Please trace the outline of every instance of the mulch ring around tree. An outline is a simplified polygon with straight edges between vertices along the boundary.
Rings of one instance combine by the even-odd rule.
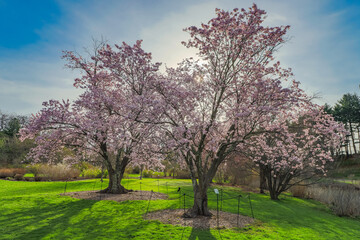
[[[194,218],[183,218],[184,210],[182,209],[167,209],[158,211],[150,212],[145,216],[146,220],[157,220],[161,222],[166,224],[179,225],[191,227],[200,229],[219,228],[236,228],[234,227],[242,228],[254,222],[253,218],[247,216],[239,215],[239,219],[237,214],[230,213],[226,212],[219,212],[219,223],[216,217],[218,212],[214,211],[209,211],[214,215],[210,217],[201,216]]]
[[[151,194],[151,200],[166,199],[169,197],[165,194],[160,193],[156,192],[144,191],[135,191],[129,192],[125,194],[115,194],[101,193],[98,191],[81,191],[79,192],[68,192],[64,194],[60,194],[63,196],[68,196],[79,199],[94,200],[111,200],[119,202],[123,201],[132,200],[149,200]]]

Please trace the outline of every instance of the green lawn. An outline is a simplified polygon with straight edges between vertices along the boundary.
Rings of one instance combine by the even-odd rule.
[[[345,217],[338,217],[332,214],[328,208],[318,202],[298,199],[286,196],[280,201],[271,201],[268,196],[252,193],[251,196],[254,213],[257,223],[245,229],[221,230],[214,229],[202,231],[186,227],[163,224],[157,221],[147,221],[142,218],[148,205],[148,201],[128,201],[119,203],[112,201],[80,200],[58,195],[64,192],[65,182],[20,182],[0,180],[0,239],[205,239],[325,239],[360,239],[360,219],[353,219]],[[158,181],[154,179],[143,179],[141,186],[142,190],[154,190],[169,194],[170,198],[178,198],[177,188],[181,187],[183,193],[191,194],[191,185],[188,180],[164,179]],[[106,183],[102,184],[97,180],[67,182],[67,191],[83,191],[104,188]],[[224,187],[224,200],[242,193],[240,212],[245,215],[252,216],[247,195],[235,188]],[[179,208],[184,203],[177,200],[155,200],[150,203],[150,211],[169,208]],[[237,209],[237,199],[223,201],[223,210],[236,213]],[[140,189],[140,181],[136,179],[125,179],[123,183],[127,188]],[[209,201],[211,209],[216,207],[215,196],[210,188],[209,193]],[[191,205],[190,196],[186,200],[187,207]]]

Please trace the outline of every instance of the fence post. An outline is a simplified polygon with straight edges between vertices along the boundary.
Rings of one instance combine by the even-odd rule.
[[[101,201],[102,195],[102,185],[103,181],[101,180],[100,192],[99,196],[101,197],[99,197]]]
[[[140,180],[140,195],[142,198],[142,187],[141,189],[142,182]]]
[[[240,200],[240,196],[242,195],[239,195],[238,198],[238,202],[237,215],[237,227],[239,227],[239,214]]]
[[[185,207],[186,201],[185,203],[186,199],[185,201],[186,197],[186,194],[185,193],[183,194],[184,198],[184,208],[183,206],[184,210],[184,215],[185,213]]]
[[[64,196],[66,193],[67,183],[67,179],[66,182],[64,190]]]
[[[250,205],[252,216],[254,218],[253,210],[250,196],[250,192],[248,196]]]
[[[216,194],[217,198],[217,227],[219,227],[219,194]]]
[[[220,189],[221,193],[220,191],[221,196],[220,194],[221,202],[220,211],[222,211],[223,203],[223,189]]]

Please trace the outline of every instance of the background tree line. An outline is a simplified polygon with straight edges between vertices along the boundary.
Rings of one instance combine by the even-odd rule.
[[[333,106],[325,104],[325,111],[330,114],[334,116],[335,120],[343,123],[348,132],[346,139],[342,147],[341,152],[342,154],[346,154],[346,156],[353,154],[358,154],[360,151],[360,97],[356,94],[347,93],[343,95],[341,99]]]
[[[19,133],[19,129],[27,123],[28,117],[24,115],[8,114],[0,111],[0,166],[16,166],[20,165],[25,158],[25,156],[32,147],[34,147],[34,141],[30,139],[22,142],[19,140],[17,134]]]

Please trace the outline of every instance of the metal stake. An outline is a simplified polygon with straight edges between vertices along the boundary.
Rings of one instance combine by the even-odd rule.
[[[101,180],[100,193],[100,201],[102,197],[102,182],[104,181]]]
[[[185,206],[186,202],[185,201],[186,197],[185,193],[183,194],[184,198],[184,215],[185,213]]]
[[[217,193],[216,197],[217,195],[217,227],[219,227],[219,196]]]
[[[142,190],[141,186],[142,182],[140,180],[140,195],[142,198]]]
[[[238,196],[238,201],[237,216],[237,227],[239,227],[239,214],[240,200],[241,195]]]
[[[64,196],[66,194],[67,184],[67,179],[66,182],[64,190]]]
[[[250,194],[248,196],[251,210],[252,216],[254,219],[254,215],[251,201]]]
[[[221,195],[220,194],[221,202],[220,211],[222,211],[223,203],[223,189],[219,190],[221,191],[220,193]]]

